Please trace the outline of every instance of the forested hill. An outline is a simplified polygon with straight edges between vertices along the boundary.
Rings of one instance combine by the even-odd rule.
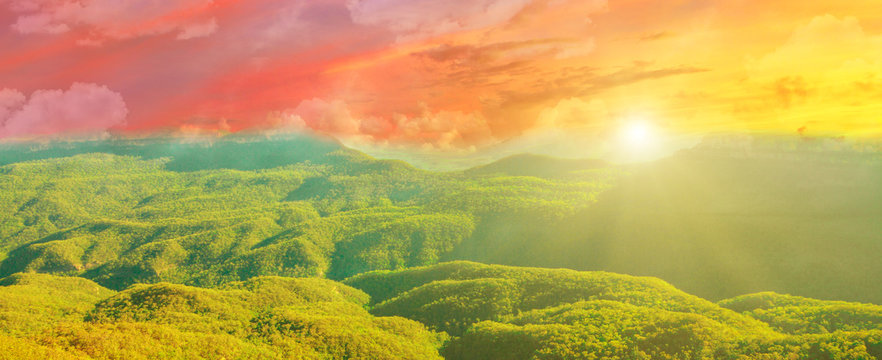
[[[507,157],[488,164],[472,168],[464,172],[471,175],[523,176],[548,177],[558,177],[571,175],[578,172],[612,167],[610,163],[601,160],[593,159],[564,159],[547,156],[528,154],[520,154]]]
[[[624,168],[593,161],[555,160],[532,156],[516,157],[465,172],[442,173],[420,170],[400,161],[378,160],[329,140],[295,136],[257,138],[229,137],[207,141],[153,140],[3,145],[0,170],[0,277],[28,271],[85,277],[116,291],[136,283],[166,282],[209,287],[259,276],[321,277],[340,280],[370,270],[390,270],[460,259],[503,264],[611,271],[660,277],[691,293],[714,300],[765,290],[817,298],[882,303],[882,266],[877,258],[882,249],[882,174],[878,153],[841,151],[819,152],[794,147],[757,151],[685,151],[668,159]]]
[[[457,257],[492,263],[549,267],[564,267],[587,270],[598,269],[630,274],[658,276],[688,291],[715,300],[739,294],[771,290],[825,299],[842,299],[882,303],[882,286],[877,280],[882,274],[882,262],[877,260],[882,252],[882,158],[878,152],[852,151],[818,151],[796,148],[779,149],[760,146],[751,150],[737,149],[700,148],[682,152],[670,158],[628,168],[630,173],[600,195],[596,203],[558,221],[537,222],[525,217],[502,216],[490,220],[455,252]]]
[[[464,262],[456,262],[405,270],[372,272],[347,279],[344,283],[364,291],[372,298],[374,316],[398,315],[423,323],[430,329],[443,331],[453,336],[440,351],[448,359],[879,359],[882,355],[882,307],[868,304],[823,301],[771,293],[752,294],[726,300],[716,304],[683,292],[656,278],[636,277],[604,272],[578,272],[573,270],[495,266]]]
[[[827,359],[855,360],[882,359],[882,307],[868,304],[823,301],[771,293],[750,294],[716,304],[684,292],[658,279],[599,272],[493,266],[467,262],[455,262],[395,271],[370,272],[340,282],[309,278],[257,277],[212,288],[203,288],[166,283],[134,285],[118,292],[85,279],[38,274],[16,274],[0,280],[0,359],[280,359],[519,359],[789,359],[804,360]]]
[[[60,141],[37,143],[0,143],[0,166],[18,162],[59,158],[91,153],[101,153],[150,159],[169,158],[164,168],[174,171],[192,171],[214,169],[226,169],[249,170],[266,169],[309,161],[322,161],[331,152],[343,150],[343,146],[333,139],[309,135],[288,134],[268,136],[248,135],[230,135],[222,137],[196,137],[190,138],[164,137],[137,139],[116,138],[87,141]]]
[[[399,161],[379,160],[327,140],[300,137],[252,138],[231,137],[199,142],[154,140],[5,145],[0,173],[0,358],[222,358],[520,359],[882,359],[882,311],[877,304],[882,303],[882,266],[877,259],[882,250],[882,168],[876,154],[843,152],[817,157],[799,149],[756,153],[694,150],[652,163],[623,167],[522,156],[470,171],[443,173],[421,170]],[[460,259],[546,268],[528,268],[447,261]]]
[[[6,150],[19,157],[50,157],[0,166],[0,275],[7,276],[21,271],[83,276],[115,290],[137,283],[169,282],[207,286],[264,275],[330,277],[338,280],[365,271],[431,264],[450,257],[451,251],[476,230],[485,214],[539,212],[549,218],[559,218],[592,204],[594,197],[609,186],[616,174],[612,168],[582,175],[578,180],[554,181],[530,177],[477,177],[421,171],[399,161],[378,160],[332,143],[308,138],[230,139],[176,146],[166,141],[121,144],[111,143],[60,144],[36,149],[26,144]],[[149,155],[135,156],[100,153],[89,153],[66,157],[51,157],[66,149],[79,152],[108,147],[119,153]],[[268,164],[256,170],[240,169]],[[174,149],[169,154],[156,149]]]

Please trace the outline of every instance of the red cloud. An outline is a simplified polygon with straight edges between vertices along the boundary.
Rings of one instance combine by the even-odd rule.
[[[6,89],[0,91],[0,138],[63,133],[85,133],[103,131],[115,126],[124,124],[128,111],[121,95],[103,86],[94,84],[74,83],[68,91],[58,90],[38,90],[28,99],[18,91]]]

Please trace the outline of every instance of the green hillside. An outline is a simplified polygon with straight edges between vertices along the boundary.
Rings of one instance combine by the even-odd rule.
[[[365,293],[328,280],[263,277],[229,284],[219,289],[205,289],[165,283],[134,286],[117,293],[84,279],[28,275],[18,275],[0,280],[0,355],[4,359],[54,358],[137,359],[181,359],[185,358],[270,359],[283,358],[316,359],[364,358],[379,359],[439,359],[437,348],[446,336],[428,331],[419,323],[396,317],[373,317],[362,306],[369,300]]]
[[[542,213],[545,218],[560,218],[592,203],[595,196],[610,185],[611,174],[583,174],[579,180],[560,182],[528,177],[469,177],[459,174],[440,174],[419,170],[401,162],[376,160],[349,149],[337,149],[310,160],[253,171],[229,169],[172,171],[173,157],[148,159],[98,153],[15,163],[0,168],[0,276],[29,272],[83,276],[118,291],[134,283],[168,282],[208,286],[265,275],[327,277],[339,280],[361,272],[431,264],[447,258],[456,246],[472,235],[484,216],[502,211],[509,213]],[[250,145],[258,155],[268,153],[280,146],[276,140],[228,141],[236,146]],[[206,145],[195,153],[236,153]],[[289,149],[324,147],[325,142],[289,145]],[[239,154],[247,160],[249,152]]]
[[[659,277],[695,294],[716,300],[752,292],[773,291],[825,299],[882,303],[882,263],[876,260],[882,249],[882,163],[878,154],[852,151],[822,152],[796,148],[746,154],[700,148],[652,163],[619,167],[596,161],[559,160],[534,156],[513,157],[466,172],[442,173],[419,170],[399,161],[378,160],[333,142],[299,136],[252,138],[243,136],[186,142],[168,139],[3,145],[2,162],[31,158],[47,158],[0,166],[0,276],[29,271],[87,277],[108,288],[121,289],[135,283],[170,282],[206,287],[262,275],[326,277],[339,280],[365,271],[411,267],[458,259],[501,264],[599,270]],[[65,156],[94,150],[126,155],[93,153]]]
[[[878,280],[882,274],[882,262],[877,261],[882,251],[882,158],[877,153],[843,152],[776,151],[751,155],[695,149],[664,160],[628,167],[629,175],[622,177],[607,191],[599,195],[597,203],[556,221],[532,221],[531,216],[499,214],[490,219],[454,252],[454,258],[501,264],[611,271],[627,274],[656,276],[703,297],[717,299],[770,290],[818,298],[882,303],[882,288]]]
[[[257,277],[208,289],[168,283],[136,284],[118,293],[83,278],[21,273],[0,280],[0,359],[194,359],[201,358],[256,359],[296,358],[305,359],[736,359],[882,359],[882,307],[868,304],[823,301],[769,293],[742,296],[716,304],[686,293],[658,279],[601,272],[583,272],[561,269],[523,268],[454,261],[427,267],[365,273],[340,282],[313,278]]]
[[[856,331],[869,329],[882,330],[882,306],[870,304],[863,304],[840,301],[824,301],[801,297],[766,292],[739,296],[724,300],[719,303],[723,307],[737,311],[770,324],[775,330],[791,334],[823,334],[841,331]]]
[[[76,143],[7,144],[0,147],[0,293],[0,358],[170,358],[271,359],[275,358],[476,359],[882,359],[882,308],[882,269],[882,163],[877,153],[842,151],[831,154],[797,148],[745,154],[699,148],[648,164],[617,166],[598,162],[519,156],[468,171],[443,173],[421,170],[400,161],[378,160],[329,140],[300,137],[247,138],[238,136],[208,140],[112,140]]]
[[[174,138],[116,139],[85,141],[56,141],[40,143],[0,143],[0,166],[20,162],[59,158],[92,153],[101,153],[150,159],[168,158],[167,169],[174,171],[190,171],[220,169],[254,170],[289,165],[306,161],[322,161],[327,154],[345,148],[334,139],[303,135],[281,135],[269,136],[229,135],[224,137],[184,138]]]
[[[465,262],[456,262],[406,270],[367,273],[345,280],[346,284],[362,289],[372,297],[374,315],[398,315],[422,322],[431,329],[447,331],[454,336],[441,350],[446,359],[757,359],[865,359],[882,358],[881,307],[856,303],[834,302],[835,309],[823,308],[827,302],[808,299],[766,294],[750,295],[723,302],[721,306],[683,292],[656,278],[635,277],[603,272],[579,272],[571,270],[496,266]],[[753,303],[755,297],[770,298],[767,306],[788,306],[784,312],[770,316],[756,310],[738,313],[729,309],[740,303]],[[827,326],[826,331],[792,331],[780,326],[788,319],[795,320],[800,312],[819,314],[815,317],[799,319],[806,328]],[[830,317],[839,320],[834,327],[829,326]]]

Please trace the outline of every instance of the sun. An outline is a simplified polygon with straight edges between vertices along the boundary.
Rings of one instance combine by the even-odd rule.
[[[643,149],[653,144],[656,139],[655,129],[649,121],[642,119],[632,119],[623,125],[620,131],[621,140],[624,146],[633,150]]]

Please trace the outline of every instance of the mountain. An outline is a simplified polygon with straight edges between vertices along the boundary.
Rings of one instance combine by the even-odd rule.
[[[882,162],[875,153],[821,152],[789,145],[783,148],[764,145],[752,150],[705,147],[647,164],[588,169],[602,162],[554,160],[528,155],[507,160],[505,168],[528,169],[531,162],[551,161],[555,176],[545,177],[548,172],[514,176],[495,170],[442,173],[419,170],[399,161],[379,160],[324,140],[297,136],[277,138],[221,138],[209,143],[171,145],[170,139],[142,140],[122,146],[119,140],[51,145],[46,149],[111,149],[141,156],[89,153],[69,157],[25,143],[12,148],[21,156],[63,156],[0,166],[0,277],[28,271],[83,276],[118,291],[134,283],[170,282],[205,287],[262,275],[326,277],[339,280],[362,272],[425,265],[450,260],[608,271],[659,277],[697,295],[716,300],[747,293],[773,291],[817,298],[882,303],[882,288],[873,280],[882,275],[882,267],[874,256],[882,251]],[[225,159],[186,167],[175,156],[193,159],[206,157]],[[254,170],[235,169],[249,161]],[[487,168],[504,169],[498,162]]]
[[[564,176],[571,173],[590,170],[608,168],[612,166],[603,160],[589,159],[565,159],[542,155],[526,154],[520,154],[507,157],[485,165],[475,167],[464,171],[466,174],[473,175],[523,176],[531,176],[545,178],[551,178]]]
[[[237,138],[187,146],[186,158],[202,158],[218,152],[230,159],[240,155],[244,161],[256,161],[252,166],[276,164],[263,157],[280,148],[289,149],[284,165],[253,170],[180,168],[179,152],[157,153],[153,144],[118,147],[116,140],[100,147],[123,149],[130,154],[153,154],[141,157],[94,153],[15,163],[0,167],[0,277],[20,272],[37,272],[86,277],[112,289],[121,290],[135,283],[173,282],[199,286],[209,286],[263,275],[328,277],[338,280],[365,271],[431,264],[440,261],[473,232],[479,215],[504,209],[545,209],[549,216],[589,203],[605,179],[582,176],[583,182],[554,184],[535,178],[489,178],[426,172],[399,161],[377,160],[347,148],[330,149],[310,138],[254,140],[244,142]],[[226,160],[203,165],[210,168],[240,164]],[[75,145],[73,149],[95,149],[94,143]],[[304,155],[292,149],[312,149]],[[248,147],[252,152],[230,150]],[[307,156],[312,160],[295,160]]]
[[[18,275],[0,280],[0,351],[0,358],[9,359],[47,358],[68,359],[173,359],[187,358],[270,359],[286,358],[313,359],[365,358],[378,359],[440,359],[437,349],[443,339],[443,334],[432,333],[416,322],[400,318],[371,316],[363,307],[369,298],[362,292],[328,280],[257,277],[245,282],[230,283],[219,289],[205,289],[165,283],[133,286],[121,292],[115,292],[84,279],[36,275]]]
[[[445,358],[449,359],[710,358],[880,359],[880,310],[882,269],[877,258],[882,248],[882,162],[877,152],[816,150],[815,145],[699,147],[656,162],[625,166],[524,156],[464,172],[430,172],[400,161],[376,159],[331,141],[304,137],[232,137],[190,143],[170,139],[108,140],[81,143],[5,144],[0,171],[0,353],[10,358]],[[452,259],[521,266],[484,265]]]
[[[253,170],[270,168],[310,161],[319,161],[332,152],[344,150],[343,146],[334,139],[317,137],[312,135],[288,134],[271,136],[249,135],[232,135],[221,137],[176,138],[177,137],[132,139],[120,138],[86,141],[58,141],[39,143],[0,143],[0,166],[25,161],[53,159],[92,153],[99,153],[137,157],[147,160],[163,158],[171,159],[164,167],[172,171],[190,171],[220,169]]]
[[[716,304],[683,292],[656,278],[636,277],[604,272],[580,272],[562,269],[526,268],[488,265],[466,262],[456,262],[403,270],[365,273],[346,280],[346,284],[363,290],[371,296],[373,314],[382,316],[397,315],[422,322],[431,329],[448,331],[454,337],[440,349],[446,359],[699,359],[769,358],[774,359],[882,359],[882,307],[868,304],[823,301],[772,294],[747,295]],[[737,306],[758,297],[778,299],[767,304],[766,312]],[[788,319],[796,320],[812,331],[780,327]],[[810,312],[819,316],[798,319],[800,312]],[[828,320],[834,318],[837,323],[831,326]]]
[[[308,359],[368,358],[373,359],[681,359],[685,358],[852,359],[882,359],[882,307],[868,304],[823,301],[771,293],[752,294],[714,303],[686,293],[657,278],[637,277],[606,272],[580,272],[572,270],[512,267],[464,262],[453,262],[395,271],[368,272],[339,282],[312,278],[257,277],[212,288],[201,288],[167,283],[138,284],[118,292],[81,278],[21,273],[0,280],[0,358],[111,359],[167,359],[192,358],[263,359],[289,358]]]
[[[549,221],[534,221],[540,214],[507,214],[503,211],[485,220],[475,233],[454,251],[454,258],[502,264],[612,271],[630,274],[660,277],[686,290],[707,298],[720,299],[740,294],[770,290],[824,299],[841,299],[882,303],[882,289],[872,285],[882,272],[877,256],[882,252],[882,161],[878,155],[846,152],[833,154],[797,151],[757,151],[752,155],[696,149],[660,161],[627,167],[628,175],[620,177],[590,205],[571,215]]]

